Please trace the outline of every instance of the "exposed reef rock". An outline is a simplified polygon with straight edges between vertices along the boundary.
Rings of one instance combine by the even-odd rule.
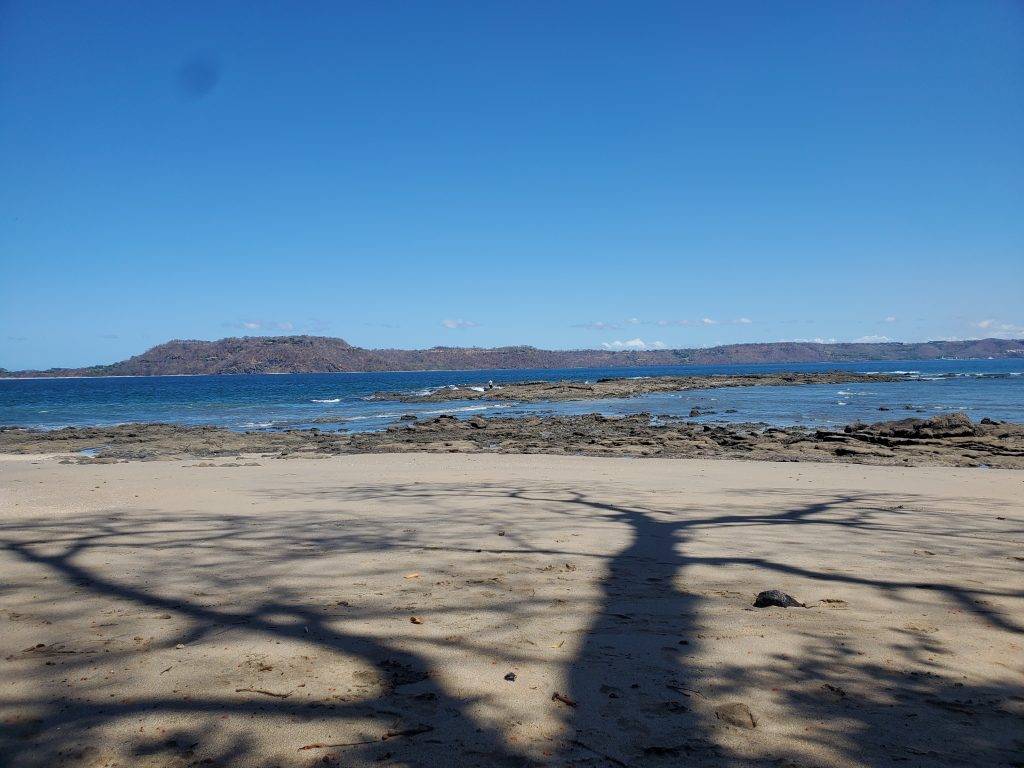
[[[853,424],[837,431],[771,427],[761,424],[710,425],[664,419],[654,420],[646,413],[613,419],[596,414],[561,417],[487,418],[477,416],[465,421],[446,414],[429,420],[406,420],[394,424],[384,431],[356,433],[324,432],[316,429],[242,433],[215,427],[191,427],[163,424],[136,424],[97,428],[68,428],[52,431],[0,428],[0,452],[25,454],[38,453],[69,455],[69,461],[107,463],[111,461],[250,456],[317,458],[330,455],[375,452],[466,452],[571,454],[594,456],[676,457],[833,462],[896,465],[981,466],[1024,469],[1024,425],[988,421],[972,423],[963,413],[872,424]]]
[[[903,376],[887,374],[867,374],[839,371],[818,373],[798,373],[790,372],[742,375],[668,376],[620,378],[602,378],[592,383],[568,380],[515,382],[497,386],[468,385],[443,387],[427,393],[391,392],[378,392],[370,397],[379,400],[391,400],[410,403],[442,402],[460,400],[499,400],[525,402],[583,400],[613,398],[627,398],[654,393],[702,389],[756,386],[793,386],[797,385],[896,382],[906,380]]]

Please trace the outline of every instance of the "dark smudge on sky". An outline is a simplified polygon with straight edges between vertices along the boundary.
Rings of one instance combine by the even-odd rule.
[[[221,67],[219,60],[215,56],[204,53],[191,56],[183,62],[178,72],[178,84],[183,95],[192,99],[202,99],[215,89],[220,79]]]

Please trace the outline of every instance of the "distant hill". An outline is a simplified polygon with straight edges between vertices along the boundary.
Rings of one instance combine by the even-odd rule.
[[[626,351],[588,350],[543,350],[528,346],[489,348],[435,347],[423,350],[367,349],[352,346],[342,339],[311,336],[225,338],[217,341],[173,340],[117,363],[80,368],[58,368],[41,371],[0,371],[0,377],[27,377],[282,373],[416,370],[452,370],[542,368],[606,368],[689,364],[693,365],[908,360],[991,358],[1024,358],[1024,340],[987,339],[967,341],[937,341],[918,343],[850,343],[828,344],[792,342],[729,345],[697,349]]]

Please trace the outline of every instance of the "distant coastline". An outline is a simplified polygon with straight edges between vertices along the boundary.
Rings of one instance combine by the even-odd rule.
[[[633,368],[690,365],[702,366],[807,363],[850,363],[854,362],[1003,359],[1024,359],[1024,340],[985,339],[962,341],[843,343],[784,342],[737,344],[703,348],[639,350],[546,350],[528,346],[488,348],[468,347],[435,347],[421,350],[367,349],[351,345],[342,339],[313,336],[223,338],[217,341],[172,340],[123,361],[87,367],[13,371],[0,368],[0,379],[58,378],[84,378],[261,374],[453,371],[590,368]]]

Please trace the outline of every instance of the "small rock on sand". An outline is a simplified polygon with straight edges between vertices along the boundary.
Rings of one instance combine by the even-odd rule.
[[[786,593],[779,590],[774,589],[761,592],[757,595],[753,604],[756,607],[806,607],[805,605]]]

